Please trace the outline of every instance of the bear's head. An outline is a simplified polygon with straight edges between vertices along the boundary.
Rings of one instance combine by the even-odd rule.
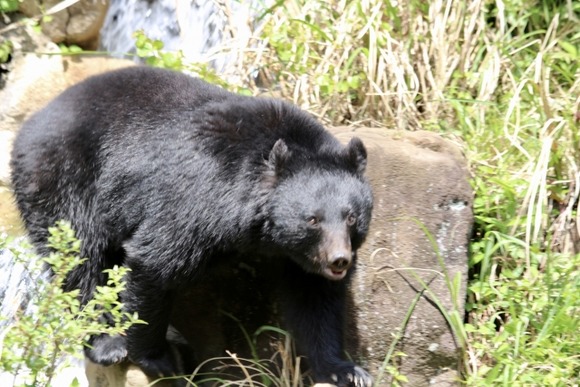
[[[361,141],[354,137],[346,147],[328,149],[312,154],[301,154],[297,151],[290,150],[283,140],[278,140],[270,152],[268,163],[270,178],[274,183],[270,194],[265,232],[277,251],[291,258],[308,272],[321,275],[329,280],[341,280],[346,276],[354,261],[356,252],[364,240],[368,231],[373,203],[370,186],[363,175],[366,165],[366,151]]]

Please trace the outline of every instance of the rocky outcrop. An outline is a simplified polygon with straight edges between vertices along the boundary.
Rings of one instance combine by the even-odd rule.
[[[110,0],[80,0],[67,7],[52,14],[47,19],[41,20],[42,31],[55,43],[65,43],[69,45],[74,44],[86,49],[97,49],[98,43],[99,33],[104,21]],[[28,17],[37,17],[55,6],[63,3],[62,0],[23,0],[20,5],[20,11]]]
[[[334,128],[335,135],[346,142],[353,134],[363,139],[369,151],[368,175],[374,190],[375,208],[369,237],[359,253],[359,260],[351,290],[351,311],[348,324],[347,346],[349,354],[368,368],[374,376],[386,375],[378,385],[388,385],[388,373],[382,371],[383,363],[396,334],[402,335],[394,351],[405,353],[405,357],[397,356],[394,363],[412,386],[451,385],[457,376],[458,345],[445,315],[463,316],[467,260],[467,247],[472,221],[472,191],[469,185],[465,161],[457,146],[433,133],[389,131],[381,128]],[[276,280],[259,273],[260,261],[226,263],[216,271],[215,277],[201,282],[199,288],[184,291],[174,307],[172,322],[194,349],[193,355],[199,359],[225,355],[225,350],[247,357],[253,356],[243,332],[251,334],[264,325],[276,326],[278,322],[275,308],[270,307],[271,290]],[[12,134],[24,119],[69,85],[98,72],[132,64],[131,62],[98,58],[65,58],[58,56],[47,57],[31,55],[13,66],[5,87],[0,93],[0,135]],[[140,385],[145,379],[137,368],[126,365],[103,367],[90,364],[86,367],[89,378],[94,386]],[[255,353],[261,358],[269,358],[281,347],[270,342],[275,332],[266,330],[254,343]],[[7,155],[8,149],[3,149],[0,154]],[[0,163],[6,164],[6,156]]]

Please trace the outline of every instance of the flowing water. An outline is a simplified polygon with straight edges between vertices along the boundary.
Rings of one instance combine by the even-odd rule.
[[[143,30],[149,38],[162,40],[166,50],[181,50],[189,61],[209,63],[220,73],[236,58],[236,49],[245,47],[250,36],[253,15],[257,15],[258,1],[204,0],[112,0],[101,33],[101,49],[119,55],[135,52],[135,40],[132,35],[135,30]],[[260,8],[264,8],[264,2],[260,2]]]

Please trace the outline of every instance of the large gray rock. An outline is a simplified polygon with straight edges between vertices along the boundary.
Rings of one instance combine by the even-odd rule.
[[[349,354],[370,370],[375,377],[379,375],[385,356],[415,297],[422,293],[396,348],[408,356],[397,358],[395,364],[414,386],[453,384],[458,364],[458,347],[452,332],[437,304],[463,315],[467,259],[467,247],[472,221],[472,193],[465,161],[457,146],[430,132],[405,132],[366,128],[362,129],[335,128],[334,133],[345,142],[354,134],[364,140],[369,152],[368,175],[374,190],[375,208],[369,237],[359,253],[358,269],[354,277],[350,300],[352,312],[348,322],[347,347]],[[275,280],[258,274],[261,262],[249,261],[224,264],[213,277],[201,282],[199,288],[182,292],[174,307],[172,323],[191,344],[198,359],[223,356],[227,350],[249,358],[252,354],[242,333],[242,327],[251,334],[261,326],[279,324],[276,308],[269,307]],[[74,58],[31,56],[31,64],[16,64],[0,96],[3,103],[0,112],[0,135],[11,136],[24,119],[69,85],[89,76],[109,69],[131,65],[131,62],[98,58]],[[93,386],[143,385],[147,379],[136,368],[126,364],[105,368],[90,363],[86,371]],[[270,358],[280,346],[272,345],[270,334],[261,334],[255,348],[260,358]],[[445,280],[460,275],[457,294],[452,296]],[[0,170],[7,172],[5,156],[0,162]],[[8,145],[0,154],[8,155]],[[386,377],[379,385],[388,385]],[[429,291],[424,291],[423,284],[428,284]]]
[[[378,375],[393,337],[402,327],[413,300],[419,293],[423,292],[395,350],[405,353],[405,357],[397,358],[395,363],[412,386],[443,385],[456,379],[460,353],[452,331],[437,303],[449,312],[454,310],[462,321],[466,287],[468,243],[473,222],[472,207],[473,196],[465,160],[458,147],[434,133],[389,131],[378,129],[360,129],[353,133],[348,127],[336,130],[338,137],[346,141],[354,134],[362,138],[369,151],[368,175],[372,185],[375,199],[372,224],[367,240],[359,252],[359,262],[352,290],[353,302],[352,331],[348,345],[350,352],[362,358],[374,375]],[[459,280],[454,294],[449,287],[457,275]]]

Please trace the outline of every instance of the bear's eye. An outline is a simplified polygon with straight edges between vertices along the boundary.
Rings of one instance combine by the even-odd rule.
[[[356,223],[357,219],[356,215],[351,213],[347,215],[346,222],[347,226],[352,226]]]
[[[316,228],[319,226],[320,222],[319,218],[318,218],[315,216],[311,216],[307,218],[307,222],[310,227],[312,227]]]

